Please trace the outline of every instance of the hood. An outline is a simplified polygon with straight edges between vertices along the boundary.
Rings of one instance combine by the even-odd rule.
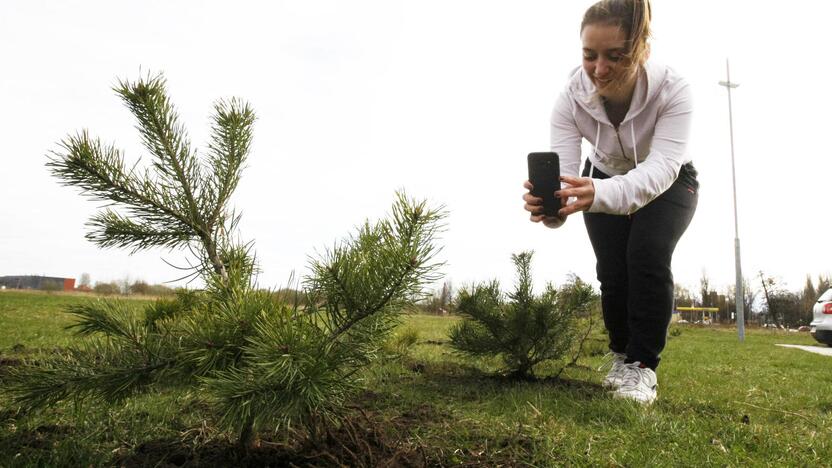
[[[628,112],[625,118],[621,123],[622,125],[636,117],[660,91],[666,83],[668,68],[648,61],[643,65],[639,71],[632,101]],[[575,101],[579,105],[598,121],[611,125],[604,108],[597,94],[597,89],[583,68],[579,66],[570,73],[569,92]]]

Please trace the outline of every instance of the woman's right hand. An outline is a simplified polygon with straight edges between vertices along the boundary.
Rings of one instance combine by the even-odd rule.
[[[522,186],[529,191],[523,195],[524,205],[524,209],[530,213],[530,221],[537,223],[542,221],[545,226],[552,228],[556,228],[562,225],[565,221],[565,217],[561,217],[560,215],[552,216],[547,216],[542,213],[543,209],[542,205],[543,201],[541,198],[535,197],[529,192],[533,189],[533,185],[527,179]]]

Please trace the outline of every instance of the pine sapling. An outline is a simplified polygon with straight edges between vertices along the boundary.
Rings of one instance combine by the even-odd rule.
[[[120,82],[115,90],[134,115],[146,149],[153,158],[148,167],[127,164],[121,151],[81,132],[64,140],[47,165],[61,181],[110,206],[91,218],[87,238],[102,247],[122,247],[134,252],[152,248],[187,249],[196,256],[192,273],[206,285],[202,291],[180,291],[175,298],[150,303],[138,313],[124,301],[96,300],[69,309],[79,320],[71,328],[86,340],[37,364],[16,367],[4,380],[0,393],[20,408],[32,410],[67,400],[94,398],[114,403],[140,393],[175,387],[208,401],[221,427],[237,433],[242,448],[250,447],[260,427],[311,426],[336,420],[360,384],[360,371],[375,358],[387,333],[396,325],[399,311],[424,297],[424,286],[439,279],[436,242],[445,213],[398,193],[389,217],[375,223],[366,222],[356,233],[310,261],[311,272],[305,280],[304,305],[256,286],[257,269],[252,245],[236,242],[239,217],[228,206],[250,149],[255,116],[249,105],[239,100],[219,101],[214,108],[211,140],[206,158],[198,158],[166,93],[164,79],[159,75],[133,82]]]
[[[566,284],[557,289],[549,283],[542,295],[534,295],[530,268],[533,252],[511,255],[517,271],[517,282],[514,290],[504,297],[497,280],[460,290],[455,310],[465,318],[450,331],[451,346],[464,355],[475,357],[501,357],[505,367],[505,372],[516,378],[529,379],[534,377],[534,367],[541,362],[560,359],[572,348],[578,334],[577,325],[578,317],[589,313],[589,309],[597,298],[591,287],[575,276]]]

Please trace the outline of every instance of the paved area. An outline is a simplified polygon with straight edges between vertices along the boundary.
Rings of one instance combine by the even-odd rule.
[[[777,344],[777,346],[799,349],[810,352],[830,356],[832,356],[832,347],[822,346],[809,346],[799,345],[781,344]]]

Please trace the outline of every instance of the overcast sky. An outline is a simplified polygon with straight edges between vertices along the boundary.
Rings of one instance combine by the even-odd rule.
[[[594,257],[580,216],[573,216],[556,231],[529,222],[521,200],[527,152],[548,150],[550,111],[571,70],[580,64],[579,23],[589,1],[395,1],[68,1],[2,0],[0,16],[0,275],[38,274],[78,278],[85,271],[97,282],[129,277],[155,283],[176,279],[181,274],[161,260],[184,264],[181,253],[153,251],[132,255],[120,250],[101,250],[84,239],[85,223],[100,205],[57,183],[44,167],[48,154],[65,135],[84,129],[124,149],[128,158],[147,157],[130,115],[110,89],[119,78],[135,79],[149,72],[165,72],[171,95],[195,145],[204,147],[213,100],[234,95],[250,101],[258,115],[252,152],[233,203],[243,213],[241,236],[255,241],[263,286],[284,286],[291,273],[306,274],[307,257],[349,234],[358,223],[385,215],[397,189],[447,207],[450,214],[442,243],[446,277],[456,285],[497,278],[508,286],[514,280],[510,253],[534,249],[536,280],[561,283],[569,272],[594,281]],[[695,290],[704,269],[718,290],[734,283],[734,243],[727,91],[716,83],[725,79],[725,58],[731,57],[731,79],[741,84],[733,94],[740,233],[744,274],[778,275],[793,289],[801,288],[806,276],[832,273],[831,230],[832,150],[829,143],[831,62],[828,56],[830,3],[804,0],[747,2],[654,0],[653,59],[670,65],[691,82],[696,108],[689,151],[700,173],[701,193],[696,217],[677,247],[673,267],[677,282]]]

